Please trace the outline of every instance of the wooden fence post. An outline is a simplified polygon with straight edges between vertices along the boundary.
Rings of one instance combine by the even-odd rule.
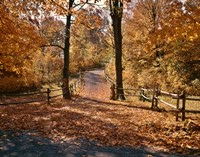
[[[180,95],[178,91],[177,95],[177,99],[176,110],[177,108],[176,117],[176,121],[178,121],[179,111],[179,99],[180,101],[179,95]]]
[[[139,99],[139,101],[142,101],[142,88],[140,88]]]
[[[157,109],[158,107],[158,101],[159,91],[157,86],[155,89],[154,87],[153,94],[152,103],[152,107],[153,109]]]
[[[70,93],[73,97],[74,93],[74,88],[73,90],[74,86],[75,85],[71,84],[69,85]]]
[[[142,95],[142,101],[145,102],[145,98],[144,99],[143,94],[145,96],[145,91],[143,89],[141,93]]]
[[[158,101],[159,91],[157,86],[155,93],[155,108],[158,108]]]
[[[155,88],[154,86],[152,99],[152,104],[151,108],[154,108],[155,94]]]
[[[185,113],[186,99],[186,95],[185,91],[183,91],[182,98],[182,121],[185,121]]]
[[[50,92],[51,92],[49,88],[47,88],[47,96],[48,106],[50,103]]]
[[[115,88],[115,84],[113,82],[110,87],[110,100],[115,100],[116,99]]]
[[[140,93],[139,98],[140,101],[144,101],[143,94],[144,96],[144,91],[141,87],[140,89]]]

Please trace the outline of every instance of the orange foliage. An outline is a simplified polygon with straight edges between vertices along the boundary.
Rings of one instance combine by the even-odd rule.
[[[14,91],[24,87],[26,88],[33,85],[35,81],[33,72],[32,67],[33,59],[37,53],[40,45],[41,45],[42,41],[34,26],[33,26],[28,22],[17,16],[8,11],[10,9],[3,5],[0,8],[0,65],[0,84],[1,92],[9,92],[11,88]]]
[[[200,59],[199,47],[200,43],[200,21],[199,17],[200,11],[199,2],[195,0],[189,0],[184,4],[177,0],[160,0],[156,1],[150,0],[138,0],[135,6],[134,6],[132,15],[128,15],[126,21],[124,28],[124,34],[126,38],[124,38],[124,56],[126,75],[130,74],[130,76],[126,78],[128,83],[134,78],[134,84],[141,86],[146,86],[151,87],[159,85],[164,89],[171,91],[184,90],[188,91],[191,94],[199,94],[200,84]]]

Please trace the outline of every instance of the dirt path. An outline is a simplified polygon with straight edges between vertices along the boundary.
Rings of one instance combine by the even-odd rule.
[[[101,69],[96,69],[98,70],[94,70],[86,72],[84,76],[85,84],[84,90],[81,92],[81,96],[86,98],[98,100],[109,100],[109,85],[106,80],[104,76],[104,71]]]

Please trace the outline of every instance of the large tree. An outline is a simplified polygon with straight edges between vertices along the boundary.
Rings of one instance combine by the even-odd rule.
[[[70,33],[71,23],[71,19],[72,15],[71,12],[74,2],[74,0],[69,0],[68,13],[66,17],[67,19],[66,18],[65,38],[64,55],[64,60],[63,77],[63,97],[66,99],[70,99],[71,97],[69,87],[69,59],[70,43]]]
[[[123,6],[123,1],[121,0],[111,0],[109,1],[110,5],[110,12],[112,20],[112,23],[114,35],[114,39],[115,57],[115,63],[116,73],[116,77],[117,99],[121,99],[123,100],[125,99],[124,95],[123,86],[123,77],[122,72],[123,74],[122,61],[122,28],[121,30],[122,24]]]

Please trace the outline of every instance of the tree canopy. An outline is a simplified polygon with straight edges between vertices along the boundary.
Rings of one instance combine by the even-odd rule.
[[[177,0],[156,0],[158,1],[150,0],[138,0],[132,11],[131,16],[127,16],[125,23],[124,30],[125,39],[124,44],[124,55],[127,62],[127,71],[131,72],[134,80],[130,81],[137,86],[145,86],[149,87],[156,86],[160,86],[171,91],[184,90],[190,91],[192,94],[198,93],[200,87],[199,77],[200,79],[199,72],[200,68],[199,37],[199,5],[194,0],[187,1],[183,4]]]
[[[31,1],[5,0],[1,2],[0,11],[0,78],[1,80],[0,85],[2,92],[9,91],[14,91],[18,89],[25,89],[39,86],[44,78],[43,75],[47,77],[49,72],[43,73],[49,69],[52,72],[59,75],[55,81],[60,80],[62,72],[61,66],[65,63],[61,62],[63,55],[63,51],[65,44],[64,40],[66,36],[65,24],[59,18],[71,15],[70,23],[72,26],[70,42],[71,44],[69,60],[70,59],[70,72],[75,72],[86,67],[97,66],[113,55],[109,37],[111,32],[108,25],[111,24],[111,20],[107,18],[108,14],[103,13],[105,8],[94,5],[96,1],[81,1],[79,2],[73,1],[73,6],[69,8],[69,1],[58,1],[49,0]],[[160,86],[171,91],[186,90],[194,94],[199,94],[200,82],[200,55],[199,50],[200,40],[200,21],[199,17],[200,11],[200,5],[198,0],[187,0],[183,3],[178,0],[135,0],[134,2],[121,4],[124,10],[123,16],[119,16],[122,20],[122,58],[123,64],[121,68],[124,74],[123,79],[126,86],[133,86],[137,87],[144,86],[149,87]],[[47,64],[42,64],[42,58],[47,61],[60,62],[57,67],[51,66]],[[118,12],[114,6],[110,13]],[[114,46],[119,46],[116,42]]]

